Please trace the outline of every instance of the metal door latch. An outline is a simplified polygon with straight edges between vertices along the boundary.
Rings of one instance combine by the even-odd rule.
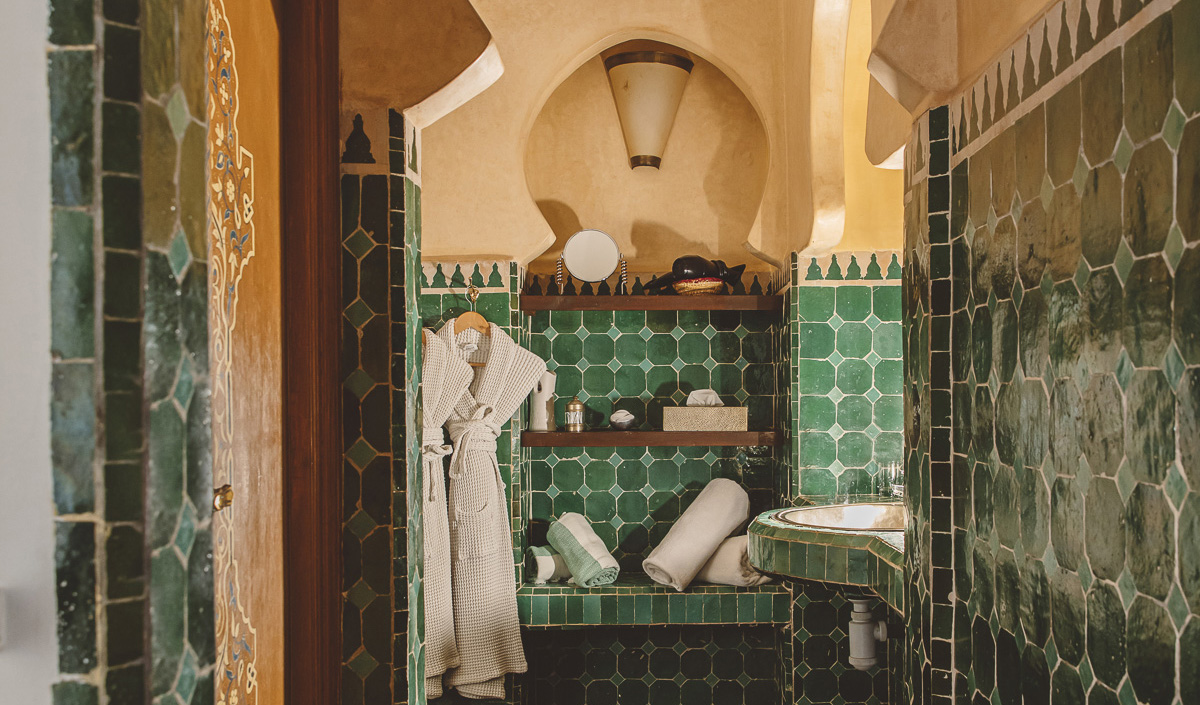
[[[234,492],[230,484],[226,484],[214,489],[213,494],[213,508],[215,512],[219,512],[232,505],[234,497]]]

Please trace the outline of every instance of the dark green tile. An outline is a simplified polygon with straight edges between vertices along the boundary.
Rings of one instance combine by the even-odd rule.
[[[154,666],[150,674],[150,691],[153,696],[168,692],[174,686],[186,641],[180,638],[185,632],[187,578],[184,567],[173,551],[161,551],[150,559],[149,611],[154,616],[149,625],[149,650],[154,656]]]
[[[48,30],[48,39],[50,43],[63,46],[92,44],[95,20],[92,0],[53,0],[49,5]]]
[[[1090,664],[1098,680],[1114,688],[1118,686],[1126,672],[1126,616],[1116,589],[1110,585],[1102,582],[1094,582],[1087,598],[1087,650]]]
[[[134,25],[137,24],[139,16],[139,3],[132,0],[103,0],[103,9],[105,18],[111,21]]]
[[[92,671],[97,661],[95,538],[95,525],[91,522],[58,521],[56,525],[56,542],[55,561],[56,565],[58,664],[59,672],[66,674],[84,674]]]
[[[1090,164],[1101,164],[1111,158],[1123,123],[1123,78],[1122,55],[1121,51],[1111,51],[1086,70],[1081,77],[1082,104],[1088,107],[1083,113],[1082,120],[1084,153]]]
[[[1193,248],[1185,251],[1175,270],[1174,285],[1175,283],[1173,316],[1174,322],[1174,340],[1185,362],[1191,364],[1200,364],[1200,302],[1200,248]]]
[[[1091,569],[1096,576],[1112,581],[1118,580],[1125,563],[1126,526],[1124,505],[1114,481],[1104,478],[1093,478],[1089,485],[1086,501],[1085,545]]]
[[[141,658],[144,652],[144,633],[143,626],[145,605],[141,600],[110,604],[107,608],[107,651],[108,663],[112,666],[118,666],[130,663]]]
[[[1156,253],[1162,250],[1172,223],[1172,215],[1174,196],[1172,188],[1173,176],[1173,159],[1165,143],[1160,140],[1155,140],[1137,149],[1134,153],[1125,177],[1123,227],[1125,236],[1135,255],[1142,256]]]
[[[78,681],[65,681],[52,684],[52,700],[55,705],[99,705],[99,693],[97,687],[91,684]]]
[[[834,299],[835,289],[831,287],[800,287],[797,291],[797,312],[801,320],[819,322],[828,321],[833,315],[835,306]]]
[[[142,467],[137,464],[115,463],[105,463],[105,519],[109,521],[140,521],[143,513],[143,490]]]
[[[176,222],[178,211],[176,174],[178,169],[177,158],[178,145],[164,110],[153,102],[147,101],[143,105],[142,121],[143,133],[141,137],[144,145],[142,167],[143,208],[142,221],[146,243],[163,250],[167,249],[176,230]]]
[[[104,52],[103,91],[106,98],[138,103],[141,96],[140,32],[136,29],[106,23],[104,35]],[[172,66],[175,58],[171,57]]]
[[[1167,705],[1173,701],[1175,676],[1175,632],[1167,612],[1160,606],[1140,595],[1130,608],[1128,618],[1128,669],[1130,681],[1139,701],[1157,705]]]
[[[1015,167],[1016,187],[1023,200],[1028,201],[1039,193],[1045,173],[1046,150],[1045,145],[1045,111],[1044,104],[1040,104],[1017,121],[1015,128]],[[1118,105],[1118,124],[1120,114]]]
[[[51,261],[51,309],[52,353],[61,358],[81,358],[94,356],[94,296],[93,221],[86,213],[55,209],[52,216],[53,230],[53,255]]]
[[[140,460],[143,441],[141,393],[115,392],[105,395],[105,442],[106,460],[113,461]]]
[[[1177,192],[1176,219],[1183,233],[1185,239],[1189,242],[1200,240],[1200,121],[1192,120],[1185,127],[1182,139],[1177,151]]]
[[[60,514],[74,514],[90,512],[94,509],[94,472],[96,404],[94,387],[95,381],[93,365],[86,363],[57,363],[53,365],[51,411],[51,454],[54,476],[55,511]]]
[[[1047,174],[1056,186],[1066,183],[1071,179],[1079,154],[1081,139],[1081,121],[1080,80],[1076,79],[1046,100]]]
[[[144,541],[142,533],[136,528],[128,526],[116,526],[111,529],[106,544],[107,597],[111,600],[142,596],[144,588]]]
[[[141,143],[140,112],[135,106],[106,100],[102,104],[102,167],[105,171],[129,174],[139,174],[141,166]]]
[[[93,198],[93,154],[95,135],[94,129],[93,100],[94,91],[93,54],[92,50],[64,50],[50,52],[48,56],[48,80],[50,93],[51,143],[51,183],[52,201],[53,205],[72,206],[91,205]]]
[[[850,285],[836,287],[836,312],[844,321],[862,321],[872,312],[872,291],[871,287]]]
[[[104,255],[105,259],[104,300],[104,314],[111,317],[130,319],[136,318],[140,316],[141,264],[140,257],[133,253],[106,251]]]
[[[141,387],[141,324],[137,321],[127,321],[109,320],[104,322],[104,389],[114,391],[132,391]]]
[[[1178,415],[1180,454],[1181,464],[1191,486],[1195,487],[1200,484],[1200,368],[1189,368],[1184,374],[1179,388],[1178,401]]]
[[[208,239],[206,233],[207,214],[205,165],[206,135],[205,127],[190,122],[182,140],[180,156],[180,223],[186,236],[192,258],[198,260],[207,260]]]
[[[1134,142],[1139,143],[1160,131],[1174,92],[1172,26],[1170,14],[1165,14],[1153,21],[1127,41],[1124,48],[1124,66],[1125,84],[1127,91],[1124,114],[1125,126]]]
[[[104,215],[102,230],[105,247],[126,250],[139,250],[142,244],[141,227],[141,188],[139,179],[129,177],[108,175],[103,177],[102,184]]]
[[[1175,94],[1178,101],[1190,116],[1200,112],[1200,86],[1195,78],[1200,75],[1200,46],[1186,39],[1200,34],[1200,5],[1194,2],[1181,2],[1171,11],[1174,36],[1184,41],[1173,41],[1174,56]]]
[[[1160,363],[1171,341],[1171,291],[1173,282],[1170,272],[1161,258],[1136,260],[1126,282],[1126,324],[1122,333],[1124,343],[1135,366],[1142,367]]]

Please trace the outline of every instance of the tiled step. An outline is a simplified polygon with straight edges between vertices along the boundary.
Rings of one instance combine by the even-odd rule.
[[[746,588],[696,583],[683,592],[653,582],[643,574],[621,575],[616,583],[604,587],[586,588],[558,583],[541,585],[525,584],[518,589],[517,600],[521,624],[533,628],[568,628],[594,626],[690,624],[787,624],[789,617],[789,593],[782,585],[775,584]]]

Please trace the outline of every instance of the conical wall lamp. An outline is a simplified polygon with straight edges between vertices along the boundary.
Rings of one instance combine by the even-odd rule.
[[[687,52],[667,44],[645,41],[632,41],[617,45],[602,54],[623,133],[631,168],[636,169],[642,167],[660,168],[662,156],[688,79],[694,63]]]

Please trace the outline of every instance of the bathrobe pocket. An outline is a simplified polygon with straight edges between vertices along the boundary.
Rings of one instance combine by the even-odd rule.
[[[504,536],[503,526],[507,524],[499,514],[504,505],[498,496],[495,477],[478,473],[481,477],[465,477],[453,483],[450,497],[452,546],[455,551],[452,560],[459,561],[493,554],[502,547],[500,539]]]

